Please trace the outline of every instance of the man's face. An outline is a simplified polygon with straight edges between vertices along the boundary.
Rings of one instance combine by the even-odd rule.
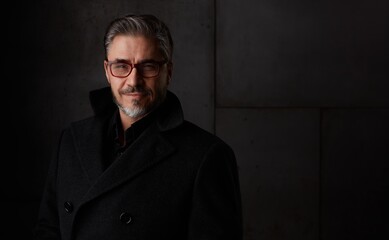
[[[162,102],[165,96],[171,76],[171,64],[168,63],[160,65],[158,75],[154,77],[143,77],[138,68],[133,68],[130,74],[126,77],[122,78],[113,76],[108,63],[121,62],[132,64],[136,64],[148,62],[160,62],[164,60],[161,54],[155,39],[149,38],[142,36],[134,36],[120,35],[115,37],[110,46],[107,55],[108,61],[104,61],[105,74],[111,87],[114,99],[121,110],[121,115],[125,114],[131,118],[136,120],[141,118]]]

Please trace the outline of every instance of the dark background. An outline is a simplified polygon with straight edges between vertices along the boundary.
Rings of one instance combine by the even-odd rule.
[[[120,0],[113,1],[91,0],[37,0],[27,4],[15,2],[19,12],[4,22],[3,38],[12,43],[3,45],[3,51],[12,51],[3,67],[3,79],[12,86],[3,85],[4,119],[5,144],[1,178],[1,239],[29,239],[36,219],[49,161],[54,152],[61,129],[71,122],[88,116],[92,113],[88,100],[88,91],[107,85],[103,69],[103,36],[106,25],[114,17],[128,13],[152,13],[163,19],[170,27],[175,43],[173,81],[170,89],[180,97],[186,118],[224,139],[235,150],[239,167],[243,205],[245,240],[296,239],[322,240],[347,239],[389,239],[389,214],[387,206],[389,201],[389,60],[389,0],[328,0],[324,1],[296,0],[247,0],[243,1],[227,0],[140,0],[136,1]]]

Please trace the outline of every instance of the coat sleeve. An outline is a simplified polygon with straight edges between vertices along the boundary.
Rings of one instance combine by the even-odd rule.
[[[235,156],[233,150],[223,142],[219,143],[213,145],[205,155],[196,177],[193,193],[192,204],[188,230],[188,239],[193,240],[242,240],[243,231],[241,201],[240,189],[238,173],[238,169]]]
[[[46,179],[46,181],[41,200],[39,212],[37,221],[35,226],[33,235],[35,240],[60,240],[59,219],[57,208],[56,194],[57,170],[57,158],[58,150],[57,153],[51,162]],[[63,134],[62,132],[60,139],[62,139]]]

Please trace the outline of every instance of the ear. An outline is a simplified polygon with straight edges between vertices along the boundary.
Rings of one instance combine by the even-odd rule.
[[[169,64],[168,62],[167,69],[167,84],[169,85],[171,81],[173,70],[173,64],[171,61]]]
[[[109,72],[109,68],[108,63],[105,59],[104,62],[104,67],[106,78],[109,84],[110,84]]]

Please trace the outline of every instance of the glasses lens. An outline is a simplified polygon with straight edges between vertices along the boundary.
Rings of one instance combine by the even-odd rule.
[[[129,64],[123,63],[113,63],[109,66],[111,66],[111,70],[112,74],[113,75],[117,77],[124,77],[128,75],[131,71],[131,66]]]
[[[158,75],[159,71],[159,64],[155,63],[144,63],[139,65],[139,69],[143,77],[154,77]]]
[[[161,63],[151,62],[147,63],[144,63],[136,64],[135,67],[140,75],[146,78],[154,77],[158,75],[159,74],[160,66]],[[111,63],[110,67],[112,75],[116,77],[126,77],[130,74],[132,70],[132,66],[130,64],[124,63]]]

